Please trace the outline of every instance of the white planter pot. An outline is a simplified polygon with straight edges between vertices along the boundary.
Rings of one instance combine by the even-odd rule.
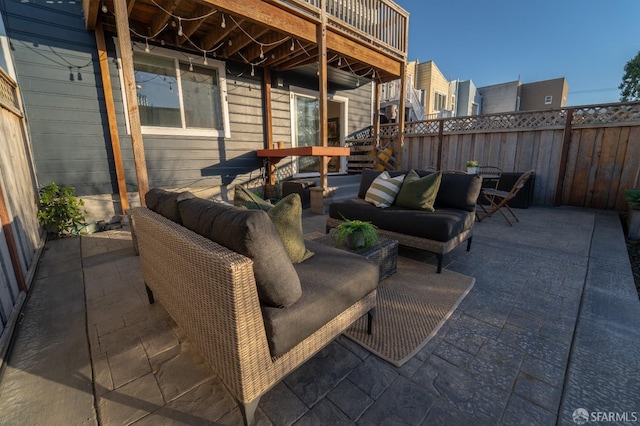
[[[477,174],[478,172],[478,167],[467,167],[467,174]]]

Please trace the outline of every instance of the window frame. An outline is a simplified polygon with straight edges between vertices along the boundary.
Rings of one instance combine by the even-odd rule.
[[[202,56],[192,56],[185,52],[175,51],[156,46],[152,48],[151,52],[145,52],[145,48],[133,43],[133,51],[157,56],[172,59],[176,65],[176,76],[182,126],[185,126],[184,117],[184,108],[180,64],[190,64],[189,57],[193,64],[201,68],[210,68],[217,71],[223,126],[223,130],[198,128],[147,126],[141,125],[141,131],[143,135],[179,136],[214,137],[231,138],[226,77],[226,64],[218,59],[207,58],[208,64],[204,65]],[[126,112],[128,108],[128,102],[125,91],[124,78],[121,63],[121,57],[117,38],[114,37],[123,101]],[[127,133],[131,134],[128,114],[125,114]]]
[[[438,111],[446,110],[447,104],[447,96],[445,93],[437,91],[434,91],[434,111]],[[442,97],[442,101],[439,110],[437,107],[437,103],[438,97]]]

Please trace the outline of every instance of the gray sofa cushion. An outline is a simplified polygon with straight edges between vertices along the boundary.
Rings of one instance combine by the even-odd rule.
[[[452,173],[443,173],[437,197],[434,205],[436,209],[444,207],[464,210],[470,212],[474,212],[479,194],[481,189],[482,178],[474,174]]]
[[[286,309],[280,309],[262,305],[262,309],[271,355],[277,357],[284,354],[352,305],[377,288],[379,269],[377,265],[358,255],[308,240],[306,245],[317,254],[306,261],[295,266],[302,283],[302,297],[295,303]]]
[[[185,227],[228,248],[252,259],[254,263],[253,268],[260,300],[266,304],[278,307],[289,307],[301,297],[302,290],[298,276],[286,252],[282,242],[271,220],[263,210],[249,210],[233,206],[229,206],[197,198],[179,202],[179,212]]]
[[[336,202],[329,206],[329,217],[342,220],[344,218],[370,221],[375,225],[382,229],[394,232],[428,239],[443,242],[447,241],[473,226],[475,218],[474,213],[465,210],[442,207],[432,212],[410,209],[394,205],[386,209],[380,209],[358,198]]]
[[[178,200],[189,199],[195,197],[191,192],[174,192],[168,191],[158,188],[151,188],[145,195],[145,202],[147,207],[151,210],[179,224],[182,224],[178,208]]]

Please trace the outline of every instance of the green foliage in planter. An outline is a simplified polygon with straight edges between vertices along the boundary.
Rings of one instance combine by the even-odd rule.
[[[86,210],[83,210],[84,202],[75,196],[75,188],[68,186],[59,186],[53,182],[40,190],[38,220],[53,237],[60,238],[78,234],[79,230],[85,223],[85,218]]]
[[[466,167],[478,167],[479,163],[477,161],[473,160],[470,160],[466,162]]]
[[[367,222],[359,220],[351,220],[345,219],[343,222],[336,226],[336,230],[333,234],[337,247],[346,239],[351,241],[350,246],[353,249],[362,248],[369,249],[374,243],[379,241],[379,237],[377,227],[370,222]],[[358,235],[361,235],[361,244],[358,244]]]
[[[625,199],[634,207],[640,207],[640,188],[633,188],[628,190],[627,190],[625,194]]]

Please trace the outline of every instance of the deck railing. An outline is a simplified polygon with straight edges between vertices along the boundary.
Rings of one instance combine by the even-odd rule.
[[[328,24],[334,28],[348,35],[369,43],[395,56],[402,58],[406,57],[409,14],[393,2],[388,0],[326,0],[326,11],[328,18]],[[321,0],[280,0],[279,2],[293,7],[299,10],[318,15],[320,10]]]

